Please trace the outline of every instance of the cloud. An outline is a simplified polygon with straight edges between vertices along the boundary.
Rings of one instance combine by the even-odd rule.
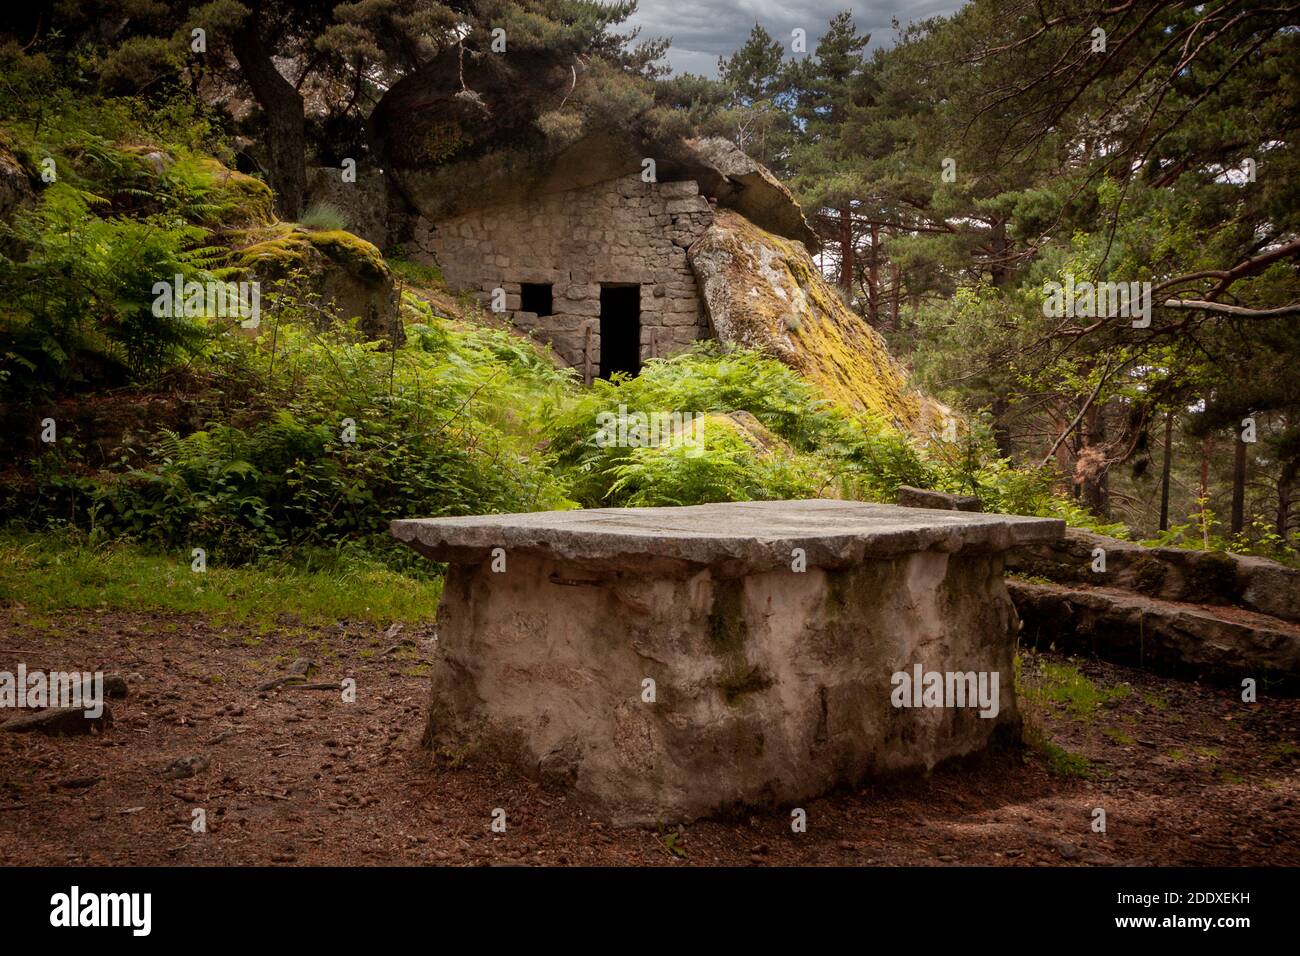
[[[742,45],[756,22],[762,25],[772,36],[788,44],[794,28],[806,29],[809,51],[813,50],[832,16],[845,9],[851,10],[859,30],[872,34],[872,47],[892,45],[897,37],[891,22],[895,16],[903,23],[952,12],[962,5],[958,0],[804,0],[639,0],[639,8],[627,23],[641,28],[640,39],[670,37],[673,42],[667,58],[676,73],[691,72],[716,77],[718,56],[731,54]]]

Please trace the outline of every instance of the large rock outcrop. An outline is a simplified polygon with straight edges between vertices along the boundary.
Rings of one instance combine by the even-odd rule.
[[[264,283],[304,283],[306,292],[317,297],[323,326],[330,317],[343,321],[356,320],[360,331],[369,338],[401,344],[405,339],[394,278],[378,249],[370,243],[343,230],[314,230],[288,223],[281,223],[237,252],[238,265]]]
[[[711,227],[688,251],[688,260],[695,273],[714,334],[722,343],[760,350],[793,367],[825,397],[852,412],[870,412],[902,429],[918,429],[938,414],[937,407],[909,388],[905,369],[891,356],[882,337],[850,310],[820,272],[803,244],[768,232],[734,211],[719,210]]]
[[[684,175],[698,182],[702,193],[715,198],[720,206],[734,210],[759,227],[783,237],[802,242],[809,250],[817,251],[819,241],[790,190],[765,167],[751,158],[732,142],[720,137],[687,140],[675,157],[681,168],[670,167],[676,175]]]

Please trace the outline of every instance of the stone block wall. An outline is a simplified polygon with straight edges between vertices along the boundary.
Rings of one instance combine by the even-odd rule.
[[[591,327],[591,361],[594,375],[600,364],[600,289],[602,284],[640,285],[641,360],[672,354],[709,335],[708,323],[685,251],[714,221],[711,207],[694,182],[645,183],[635,174],[593,186],[478,210],[440,223],[419,223],[415,246],[431,253],[453,289],[475,292],[490,310],[493,290],[504,289],[506,311],[513,323],[551,345],[570,366],[583,369],[586,328]],[[552,283],[553,315],[543,316],[521,310],[520,283]]]

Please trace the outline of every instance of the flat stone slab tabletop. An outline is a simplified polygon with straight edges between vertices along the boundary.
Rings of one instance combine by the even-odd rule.
[[[550,555],[570,561],[618,562],[626,559],[663,558],[708,565],[733,563],[750,571],[771,570],[790,566],[790,550],[803,548],[811,565],[845,568],[868,557],[882,557],[927,550],[958,551],[967,548],[1002,551],[1022,543],[1054,541],[1062,537],[1065,525],[1061,520],[914,508],[815,498],[811,500],[725,503],[682,507],[593,509],[393,521],[392,534],[436,560],[475,561],[487,557],[494,548]]]
[[[393,521],[393,536],[449,567],[440,604],[426,744],[457,759],[482,755],[568,789],[613,823],[677,822],[747,805],[786,806],[874,775],[921,770],[1019,735],[1012,666],[1018,622],[1003,582],[1003,553],[1013,545],[1059,540],[1065,527],[1059,520],[909,508],[822,499],[637,509],[623,508]]]

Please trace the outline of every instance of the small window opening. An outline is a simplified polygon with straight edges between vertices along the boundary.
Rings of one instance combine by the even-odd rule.
[[[553,314],[553,301],[552,284],[532,283],[521,283],[521,311],[534,313],[539,316],[549,316]]]

